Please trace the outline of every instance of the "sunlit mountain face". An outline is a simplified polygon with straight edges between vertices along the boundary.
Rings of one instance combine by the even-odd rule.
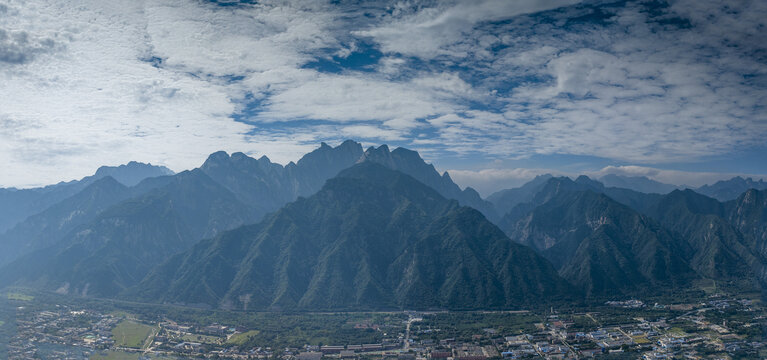
[[[345,360],[624,359],[767,359],[767,84],[766,1],[658,1],[501,0],[315,1],[186,0],[102,1],[0,0],[0,359],[180,359]]]

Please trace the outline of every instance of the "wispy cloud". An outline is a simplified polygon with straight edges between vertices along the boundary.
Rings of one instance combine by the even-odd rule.
[[[570,0],[370,2],[356,5],[295,1],[227,6],[189,0],[125,2],[97,1],[0,0],[0,159],[6,170],[0,176],[0,185],[29,185],[85,176],[102,164],[116,164],[137,160],[163,164],[177,170],[198,166],[206,154],[220,149],[268,155],[281,163],[293,160],[320,141],[338,141],[348,136],[375,143],[391,142],[417,149],[434,159],[444,155],[491,160],[558,154],[595,156],[643,165],[688,161],[762,145],[767,132],[767,46],[761,40],[767,16],[767,5],[758,1],[699,1],[600,3]]]
[[[385,16],[382,24],[367,30],[357,31],[356,34],[365,37],[371,37],[379,44],[384,52],[416,57],[427,60],[443,56],[449,58],[465,58],[469,56],[479,56],[490,57],[494,55],[487,49],[500,41],[495,34],[482,32],[476,29],[477,24],[505,20],[521,14],[529,14],[577,3],[581,0],[519,0],[515,1],[495,0],[438,2],[433,6],[425,6],[404,2],[397,3],[392,6],[390,13]]]

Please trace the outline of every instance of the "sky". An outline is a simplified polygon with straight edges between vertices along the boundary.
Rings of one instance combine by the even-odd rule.
[[[166,166],[176,171],[198,167],[210,153],[220,150],[266,156],[280,164],[296,160],[323,141],[333,145],[350,138],[368,145],[387,144],[416,150],[463,186],[475,186],[484,196],[497,189],[514,187],[540,173],[600,176],[610,173],[648,177],[668,183],[696,186],[737,175],[767,178],[767,46],[767,1],[658,1],[496,0],[449,1],[232,1],[0,0],[0,187],[30,187],[90,176],[101,165],[119,165],[133,160]]]

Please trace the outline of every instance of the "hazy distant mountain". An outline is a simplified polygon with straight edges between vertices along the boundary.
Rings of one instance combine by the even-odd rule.
[[[499,191],[488,196],[486,200],[492,203],[495,207],[497,214],[501,215],[501,216],[507,213],[517,205],[524,203],[530,202],[533,198],[546,184],[553,176],[549,174],[537,175],[534,179],[517,188],[507,189]]]
[[[156,269],[131,293],[145,300],[179,303],[196,303],[240,309],[309,309],[318,310],[370,308],[496,308],[522,304],[569,294],[573,291],[556,273],[552,266],[530,249],[513,243],[477,211],[446,199],[433,189],[404,174],[367,161],[346,170],[330,181],[316,194],[290,204],[259,224],[243,227],[202,242]]]
[[[454,183],[446,171],[441,176],[431,164],[427,164],[417,152],[402,148],[398,148],[390,152],[388,146],[383,145],[377,148],[371,147],[366,150],[360,162],[369,161],[381,164],[388,168],[402,172],[411,176],[422,183],[434,189],[446,198],[458,200],[461,205],[473,207],[481,212],[492,221],[498,220],[498,216],[492,203],[482,199],[479,194],[471,187],[461,190],[459,186]]]
[[[755,181],[751,178],[743,178],[738,176],[728,180],[719,181],[711,185],[705,185],[694,190],[695,191],[707,196],[714,198],[720,201],[724,201],[733,200],[737,198],[747,190],[752,189],[762,190],[767,189],[767,181],[760,179],[759,181]]]
[[[505,219],[504,230],[513,240],[533,248],[553,263],[561,276],[591,295],[608,295],[637,293],[652,288],[660,289],[664,286],[682,286],[695,276],[680,254],[685,252],[671,234],[654,221],[604,195],[589,189],[593,185],[584,176],[579,183],[566,178],[553,178],[548,181],[544,190],[537,195],[537,205],[530,211],[511,222],[509,218]]]
[[[0,269],[0,284],[32,285],[46,289],[75,294],[99,296],[111,296],[140,281],[149,270],[172,255],[188,248],[201,238],[213,236],[220,232],[254,220],[255,212],[234,195],[199,170],[180,173],[173,177],[170,183],[140,196],[123,201],[102,212],[93,220],[72,230],[62,239],[51,247],[28,254]]]
[[[136,185],[146,178],[158,177],[160,176],[173,175],[174,172],[163,166],[159,166],[132,161],[127,164],[116,166],[103,166],[99,168],[93,176],[95,178],[112,177],[120,183],[128,187]]]
[[[613,174],[609,174],[600,178],[599,181],[603,183],[606,187],[612,187],[623,188],[645,193],[652,193],[665,194],[677,189],[679,188],[674,185],[662,183],[643,176],[634,176],[632,177]]]
[[[116,167],[100,167],[95,174],[76,181],[65,182],[40,188],[22,189],[0,189],[0,234],[28,217],[41,212],[53,205],[83,190],[89,185],[99,179],[110,176],[127,186],[132,186],[146,178],[171,174],[173,173],[166,168],[147,164],[133,162]]]
[[[3,265],[21,255],[53,245],[70,231],[76,227],[90,221],[107,208],[129,197],[130,190],[109,175],[94,182],[80,192],[58,203],[38,214],[29,217],[0,236],[0,265]]]
[[[544,183],[531,188],[534,192],[526,196],[529,200],[526,202],[519,202],[513,208],[502,215],[498,223],[501,228],[505,228],[522,216],[526,215],[531,210],[547,201],[552,197],[563,191],[591,191],[607,195],[614,200],[631,208],[645,215],[648,208],[654,204],[662,196],[659,194],[649,194],[623,188],[609,187],[605,187],[601,182],[591,179],[585,175],[581,175],[574,180],[564,177],[560,177],[548,178]]]

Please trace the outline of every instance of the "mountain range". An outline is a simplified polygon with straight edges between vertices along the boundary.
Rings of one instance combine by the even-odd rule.
[[[500,191],[483,200],[473,188],[460,189],[446,172],[441,174],[416,152],[402,148],[391,150],[385,145],[365,149],[351,139],[333,148],[325,143],[296,162],[282,165],[241,153],[213,152],[199,168],[174,174],[167,169],[133,162],[121,167],[106,167],[79,181],[28,190],[0,189],[4,215],[13,204],[27,211],[0,219],[5,228],[0,236],[0,286],[22,286],[74,295],[249,310],[436,309],[517,308],[547,299],[596,300],[615,297],[659,295],[696,290],[702,280],[714,280],[733,289],[761,290],[767,282],[767,190],[746,189],[725,202],[689,189],[681,190],[644,178],[603,177],[600,182],[584,176],[573,179],[543,175],[518,188]],[[735,180],[706,188],[733,189],[760,183]]]
[[[696,188],[683,185],[679,186],[660,182],[650,179],[644,176],[625,176],[614,174],[608,174],[598,179],[605,187],[623,188],[649,194],[655,193],[660,194],[666,194],[676,190],[692,189],[696,192],[718,200],[723,202],[736,199],[747,190],[752,189],[763,190],[767,189],[767,181],[761,179],[757,180],[737,176],[727,180],[718,181],[713,184],[704,185]]]
[[[599,178],[599,181],[608,187],[624,188],[646,193],[652,193],[665,194],[670,192],[679,188],[678,186],[659,182],[648,178],[644,176],[622,176],[614,174],[608,174]]]
[[[147,178],[173,174],[173,172],[165,167],[135,162],[131,162],[127,164],[115,167],[103,166],[98,169],[95,174],[76,181],[64,182],[39,188],[24,189],[6,188],[0,188],[0,232],[5,231],[17,223],[50,207],[67,198],[76,194],[95,181],[105,177],[110,176],[124,185],[129,186],[135,185],[139,181]]]
[[[504,230],[515,241],[531,247],[552,262],[562,277],[584,290],[590,295],[623,293],[630,294],[651,287],[680,287],[695,276],[692,270],[681,256],[689,251],[682,242],[677,241],[667,230],[651,219],[601,193],[596,192],[567,178],[552,178],[539,193],[541,204],[516,219],[506,219]]]
[[[192,249],[174,257],[154,271],[133,291],[146,301],[158,300],[175,303],[187,302],[232,308],[284,309],[397,308],[500,308],[528,303],[538,297],[566,297],[572,290],[547,261],[528,248],[512,242],[495,226],[476,210],[446,199],[433,189],[409,176],[376,163],[366,161],[349,168],[331,180],[316,194],[288,205],[260,223],[227,232],[213,239],[200,242]]]
[[[731,179],[719,181],[710,185],[705,185],[694,190],[695,191],[707,196],[714,198],[721,201],[726,201],[735,199],[746,191],[750,189],[764,190],[767,189],[767,181],[762,179],[755,181],[751,178],[743,178],[738,176]]]

